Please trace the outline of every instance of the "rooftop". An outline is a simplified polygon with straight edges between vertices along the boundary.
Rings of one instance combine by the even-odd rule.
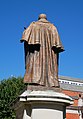
[[[63,76],[59,76],[60,86],[62,89],[67,90],[75,91],[79,92],[83,92],[83,80],[75,78],[67,77]]]
[[[83,84],[83,79],[74,78],[66,76],[59,76],[59,78],[65,80],[78,82],[82,82]]]

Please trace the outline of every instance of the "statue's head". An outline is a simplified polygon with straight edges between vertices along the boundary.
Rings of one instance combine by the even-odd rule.
[[[40,14],[38,18],[38,20],[42,19],[46,19],[47,21],[47,18],[45,14]]]

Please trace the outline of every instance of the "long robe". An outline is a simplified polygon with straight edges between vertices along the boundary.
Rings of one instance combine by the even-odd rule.
[[[29,27],[25,30],[22,37],[21,42],[24,41],[25,55],[26,70],[24,78],[24,83],[37,84],[45,86],[50,87],[54,86],[55,87],[59,86],[58,77],[58,59],[59,53],[63,51],[64,49],[60,40],[56,27],[48,21],[46,20],[41,19],[36,22],[32,22]]]

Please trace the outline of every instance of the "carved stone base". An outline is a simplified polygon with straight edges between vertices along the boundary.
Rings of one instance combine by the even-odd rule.
[[[19,97],[19,104],[15,107],[16,113],[16,119],[65,119],[66,117],[66,106],[71,105],[69,104],[73,104],[72,98],[71,98],[68,96],[60,92],[58,92],[62,90],[59,88],[51,88],[51,89],[41,86],[28,86],[26,91],[22,93]]]
[[[37,91],[41,91],[52,90],[56,92],[62,92],[62,89],[58,87],[54,88],[56,87],[46,87],[38,85],[27,85],[27,90],[32,90],[33,92],[33,90]]]

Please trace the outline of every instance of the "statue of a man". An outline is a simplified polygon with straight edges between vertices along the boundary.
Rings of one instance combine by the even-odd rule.
[[[34,84],[36,85],[40,85],[48,87],[59,87],[58,76],[58,57],[59,53],[63,51],[64,49],[61,43],[56,27],[48,21],[45,14],[40,14],[37,22],[32,22],[28,28],[23,32],[23,36],[22,37],[21,42],[24,42],[25,55],[26,71],[24,78],[24,83]]]

